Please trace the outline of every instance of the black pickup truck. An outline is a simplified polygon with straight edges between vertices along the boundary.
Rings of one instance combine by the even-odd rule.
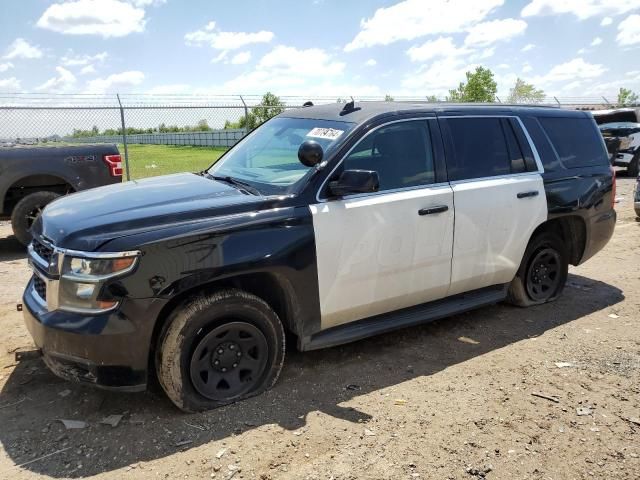
[[[237,144],[207,171],[157,177],[78,193],[49,205],[34,225],[29,257],[34,274],[27,286],[22,305],[26,325],[52,371],[65,378],[120,390],[142,390],[154,374],[172,401],[186,411],[204,410],[255,395],[274,385],[282,368],[287,340],[295,339],[301,351],[328,347],[502,301],[526,308],[552,301],[562,293],[570,266],[583,263],[603,248],[615,230],[615,179],[603,141],[591,114],[558,109],[500,105],[415,104],[386,102],[347,103],[292,109],[264,123]]]
[[[61,195],[100,186],[122,182],[122,160],[116,145],[109,144],[74,146],[30,146],[12,145],[0,147],[0,220],[11,219],[14,234],[18,240],[26,246],[31,240],[30,228],[33,222],[47,204]]]

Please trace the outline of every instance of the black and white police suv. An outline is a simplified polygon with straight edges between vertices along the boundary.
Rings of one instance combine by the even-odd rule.
[[[578,265],[602,249],[612,235],[616,218],[613,206],[615,181],[602,138],[590,113],[538,107],[372,103],[314,106],[285,112],[257,128],[205,172],[164,176],[94,189],[52,202],[34,225],[29,257],[34,274],[23,297],[25,321],[50,370],[63,377],[112,389],[141,390],[155,374],[169,397],[180,409],[197,412],[263,392],[274,384],[283,366],[286,338],[295,338],[301,351],[333,346],[505,300],[522,307],[553,301],[563,290],[569,264]]]

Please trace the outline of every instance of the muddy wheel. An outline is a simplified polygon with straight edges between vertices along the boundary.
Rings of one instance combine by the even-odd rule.
[[[565,285],[568,273],[568,255],[562,241],[557,235],[550,233],[542,233],[533,238],[528,245],[519,269],[509,288],[508,301],[517,306],[530,306],[549,302],[555,300],[561,293]]]
[[[241,290],[229,289],[192,298],[173,312],[159,341],[156,368],[160,384],[173,403],[184,411],[193,412],[207,410],[238,401],[261,393],[273,386],[277,379],[283,366],[285,350],[285,332],[277,315],[262,299]]]
[[[47,204],[59,197],[55,192],[42,191],[30,194],[21,199],[16,205],[12,212],[11,220],[13,232],[18,241],[24,245],[28,245],[32,238],[30,231],[31,227],[42,211]]]

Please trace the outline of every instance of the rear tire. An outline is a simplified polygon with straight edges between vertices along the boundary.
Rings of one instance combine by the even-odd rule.
[[[198,412],[233,403],[264,392],[275,384],[283,366],[285,351],[285,334],[283,326],[275,312],[259,297],[237,289],[229,289],[192,298],[173,311],[159,340],[156,369],[159,382],[169,398],[180,409],[187,412]]]
[[[528,245],[517,273],[509,287],[507,301],[512,304],[523,307],[551,302],[560,295],[565,285],[568,273],[568,252],[562,240],[555,233],[543,232],[531,239]]]
[[[40,191],[28,195],[21,199],[15,206],[12,212],[11,220],[13,232],[18,241],[26,246],[31,242],[32,238],[30,231],[31,227],[46,205],[60,196],[56,193],[47,191]]]

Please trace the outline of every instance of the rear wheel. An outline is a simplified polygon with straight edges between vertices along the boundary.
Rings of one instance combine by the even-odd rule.
[[[527,306],[545,303],[555,300],[561,293],[565,285],[568,273],[568,256],[566,248],[561,239],[553,233],[541,233],[532,239],[526,249],[522,262],[516,276],[510,284],[508,295],[508,301],[514,305]]]
[[[264,392],[276,382],[283,365],[285,349],[285,336],[283,326],[274,311],[262,299],[241,290],[230,289],[194,298],[174,311],[168,321],[168,325],[160,338],[156,366],[159,382],[173,403],[182,410],[192,412],[206,410],[238,401]]]
[[[638,152],[634,157],[629,164],[627,168],[627,176],[633,178],[637,177],[639,173],[640,169],[640,152]]]
[[[13,232],[18,241],[24,245],[28,245],[32,238],[30,231],[31,227],[42,211],[47,204],[59,197],[57,193],[46,191],[41,191],[27,195],[19,201],[13,209],[11,219]]]

